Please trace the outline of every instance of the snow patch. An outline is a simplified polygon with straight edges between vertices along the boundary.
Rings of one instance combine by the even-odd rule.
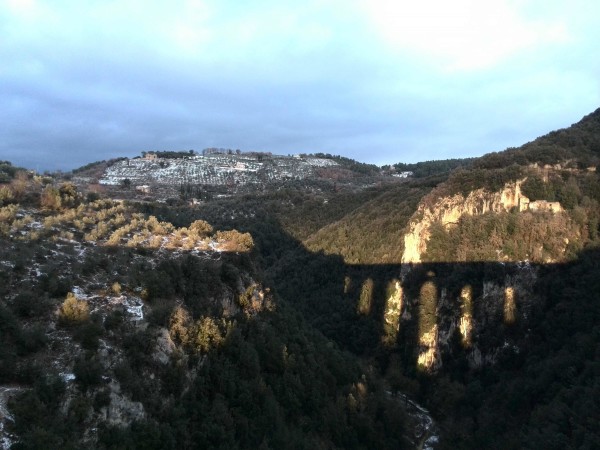
[[[7,403],[9,398],[13,395],[23,390],[22,388],[16,387],[8,387],[0,386],[0,450],[8,450],[16,441],[15,436],[8,433],[5,429],[5,423],[8,421],[14,421],[13,417],[7,409]]]
[[[75,376],[73,373],[63,372],[62,372],[58,374],[63,380],[66,384],[67,383],[74,381],[76,377]]]
[[[0,450],[8,450],[11,448],[15,441],[12,440],[10,435],[7,434],[4,430],[4,422],[0,421]]]
[[[128,298],[123,304],[125,305],[127,313],[131,316],[133,321],[140,321],[144,319],[143,304],[141,299],[137,298]]]
[[[83,289],[78,286],[73,286],[71,290],[73,294],[77,297],[77,299],[83,300],[87,300],[89,297],[83,290]]]
[[[113,297],[109,300],[112,305],[122,305],[132,321],[136,322],[144,319],[143,302],[142,298],[136,297],[129,297],[125,295],[122,295],[118,297]]]

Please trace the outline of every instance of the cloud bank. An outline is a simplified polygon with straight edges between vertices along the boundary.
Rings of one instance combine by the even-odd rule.
[[[499,1],[492,6],[471,0],[406,2],[378,1],[259,1],[244,5],[231,1],[65,1],[7,0],[0,4],[0,157],[37,170],[68,170],[95,160],[139,154],[142,150],[198,150],[212,146],[271,151],[275,153],[328,152],[378,164],[473,156],[521,144],[556,128],[566,127],[600,106],[600,61],[595,56],[600,38],[594,19],[600,12],[600,5],[590,0],[569,2]]]

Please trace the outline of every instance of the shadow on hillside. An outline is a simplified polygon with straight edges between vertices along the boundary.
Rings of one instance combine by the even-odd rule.
[[[196,210],[169,211],[165,209],[144,211],[182,227],[196,218],[201,218],[222,229],[232,228],[252,234],[255,244],[255,254],[267,285],[273,286],[280,298],[301,312],[312,325],[343,348],[364,356],[399,355],[405,367],[416,370],[421,366],[434,368],[443,363],[480,366],[515,348],[512,344],[525,336],[530,322],[543,312],[544,285],[539,280],[553,273],[559,273],[571,263],[545,264],[488,261],[405,264],[346,264],[341,256],[309,251],[296,239],[268,212],[259,210],[252,218],[227,216],[225,207],[213,208],[209,205]],[[581,257],[595,255],[594,251],[581,252]]]
[[[543,312],[543,286],[538,281],[542,275],[559,271],[571,263],[537,264],[526,262],[507,263],[492,261],[403,264],[346,264],[340,256],[311,252],[287,233],[276,222],[272,221],[262,227],[235,225],[254,236],[268,279],[282,299],[301,311],[311,324],[341,346],[359,355],[376,356],[393,352],[400,356],[405,367],[434,369],[446,359],[453,359],[450,363],[477,366],[495,358],[503,351],[512,351],[512,344],[526,335],[529,321]],[[597,251],[581,252],[593,258]]]
[[[217,253],[115,246],[89,246],[90,252],[72,268],[68,263],[83,255],[77,247],[57,252],[59,245],[27,258],[51,258],[57,267],[55,274],[47,277],[48,283],[78,272],[103,289],[122,277],[124,286],[148,288],[154,324],[171,329],[172,310],[183,301],[192,318],[179,321],[183,334],[172,334],[184,349],[191,335],[201,351],[189,350],[189,357],[201,370],[200,377],[191,385],[187,382],[184,356],[159,363],[153,355],[156,336],[142,329],[123,329],[122,340],[124,359],[114,367],[114,375],[132,401],[141,401],[151,417],[172,419],[173,435],[188,436],[210,447],[207,435],[219,440],[233,436],[252,447],[260,445],[265,430],[248,431],[243,424],[257,417],[256,405],[264,404],[262,423],[273,424],[283,409],[291,412],[290,425],[296,433],[309,415],[315,428],[329,416],[328,430],[340,436],[332,441],[339,447],[349,448],[361,438],[350,435],[365,420],[361,415],[342,432],[337,424],[344,423],[347,406],[361,400],[364,391],[361,369],[304,323],[297,311],[314,327],[341,347],[378,360],[383,374],[391,354],[402,363],[403,374],[432,371],[440,366],[461,369],[518,351],[532,319],[546,307],[539,292],[550,277],[578,263],[545,265],[487,262],[459,263],[348,265],[339,256],[309,252],[274,220],[252,218],[246,222],[224,223],[202,216],[219,228],[232,228],[251,233],[256,244],[255,255],[225,251]],[[239,279],[245,289],[253,283],[244,274],[275,288],[274,305],[282,314],[272,314],[268,308],[246,317],[223,316],[223,292],[230,292],[229,301],[240,301]],[[12,268],[10,284],[23,282],[30,270],[25,262]],[[182,402],[165,403],[165,399],[184,398],[186,410],[195,411],[194,421],[188,421],[183,412],[174,408]],[[163,217],[159,218],[180,226],[188,226],[196,217]],[[239,411],[243,408],[240,422],[232,421],[225,399]],[[373,437],[390,436],[402,428],[394,423],[383,433],[370,433]],[[94,369],[97,356],[92,352],[79,360]],[[597,262],[599,251],[584,251],[579,256]],[[115,328],[98,332],[105,337],[115,336]],[[385,448],[381,443],[365,442],[364,447]],[[67,294],[58,286],[53,299]],[[31,421],[21,420],[23,434]],[[265,389],[261,378],[269,380],[269,389]],[[280,437],[290,435],[282,425]],[[115,448],[123,436],[115,434]],[[258,289],[254,289],[247,300],[251,302]],[[47,430],[56,429],[56,423],[48,423]],[[48,293],[47,286],[40,282],[38,287]],[[335,404],[339,411],[325,408]],[[93,332],[94,322],[86,327]],[[201,209],[190,213],[201,215]]]
[[[270,305],[271,295],[259,285],[252,258],[246,253],[173,250],[117,245],[81,245],[75,241],[60,238],[10,242],[15,246],[1,256],[26,257],[22,263],[0,272],[4,297],[0,305],[0,315],[4,323],[0,383],[32,386],[10,402],[10,430],[25,448],[40,448],[40,435],[53,448],[78,448],[83,433],[91,428],[104,448],[175,448],[195,447],[258,448],[265,442],[273,448],[285,448],[290,441],[315,449],[322,440],[331,448],[402,448],[406,440],[403,411],[396,400],[367,384],[358,363],[308,326],[288,304]],[[32,286],[31,297],[37,302],[43,293],[64,322],[56,327],[56,316],[48,311],[35,313],[35,320],[48,321],[48,328],[55,331],[25,355],[18,347],[24,336],[18,311],[21,298],[11,303],[12,293],[22,292],[24,282]],[[114,300],[141,296],[144,290],[144,320],[138,321],[123,313],[123,302]],[[21,368],[36,361],[42,368],[26,379]],[[64,295],[74,300],[68,303],[86,314],[66,315]],[[39,261],[52,271],[41,275],[32,264]],[[378,416],[365,408],[376,403]],[[19,360],[7,358],[7,351],[19,356]],[[67,407],[58,406],[69,396]],[[49,286],[58,279],[61,285]]]

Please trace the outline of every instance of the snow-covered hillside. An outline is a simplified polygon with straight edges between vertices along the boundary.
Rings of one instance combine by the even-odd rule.
[[[134,185],[155,184],[180,185],[185,183],[211,185],[252,184],[288,180],[300,180],[314,175],[316,169],[337,166],[335,161],[325,158],[273,156],[260,159],[254,156],[217,154],[202,156],[198,155],[182,158],[141,158],[121,160],[108,167],[100,181],[103,185],[118,185],[128,178]]]

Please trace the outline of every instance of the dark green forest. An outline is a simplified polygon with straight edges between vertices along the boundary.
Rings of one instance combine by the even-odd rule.
[[[3,344],[0,354],[0,384],[27,386],[7,404],[14,419],[9,428],[18,438],[13,449],[62,448],[117,448],[409,448],[409,422],[401,403],[386,392],[384,378],[310,326],[299,312],[261,281],[261,270],[240,232],[214,229],[204,221],[194,221],[176,230],[171,223],[135,212],[133,207],[106,200],[88,200],[66,183],[54,191],[44,189],[39,199],[40,216],[20,219],[11,204],[3,209],[2,260],[11,263],[0,271],[3,301],[0,307],[0,328]],[[105,305],[116,296],[140,295],[147,314],[143,326],[131,322],[122,308],[95,308],[72,294],[77,285],[98,292],[94,301]],[[125,427],[101,420],[114,398],[114,383],[118,383],[120,394],[143,405],[144,414]],[[210,235],[232,251],[220,253],[217,258],[186,252],[186,243],[194,235],[199,249]],[[73,363],[74,384],[70,385],[51,363],[54,358],[63,359],[68,348],[77,355]],[[157,361],[156,347],[162,338],[173,344],[169,354]],[[174,236],[166,247],[157,248],[153,236]],[[31,283],[29,267],[35,265],[41,274]],[[84,244],[84,258],[79,258],[74,238]],[[92,436],[86,429],[97,423]],[[42,222],[40,230],[29,225]],[[19,239],[11,233],[20,229]]]
[[[399,172],[412,172],[412,176],[416,178],[422,178],[437,175],[447,174],[458,168],[468,169],[472,165],[476,158],[463,158],[461,159],[453,159],[428,161],[413,163],[397,163],[392,166]]]

